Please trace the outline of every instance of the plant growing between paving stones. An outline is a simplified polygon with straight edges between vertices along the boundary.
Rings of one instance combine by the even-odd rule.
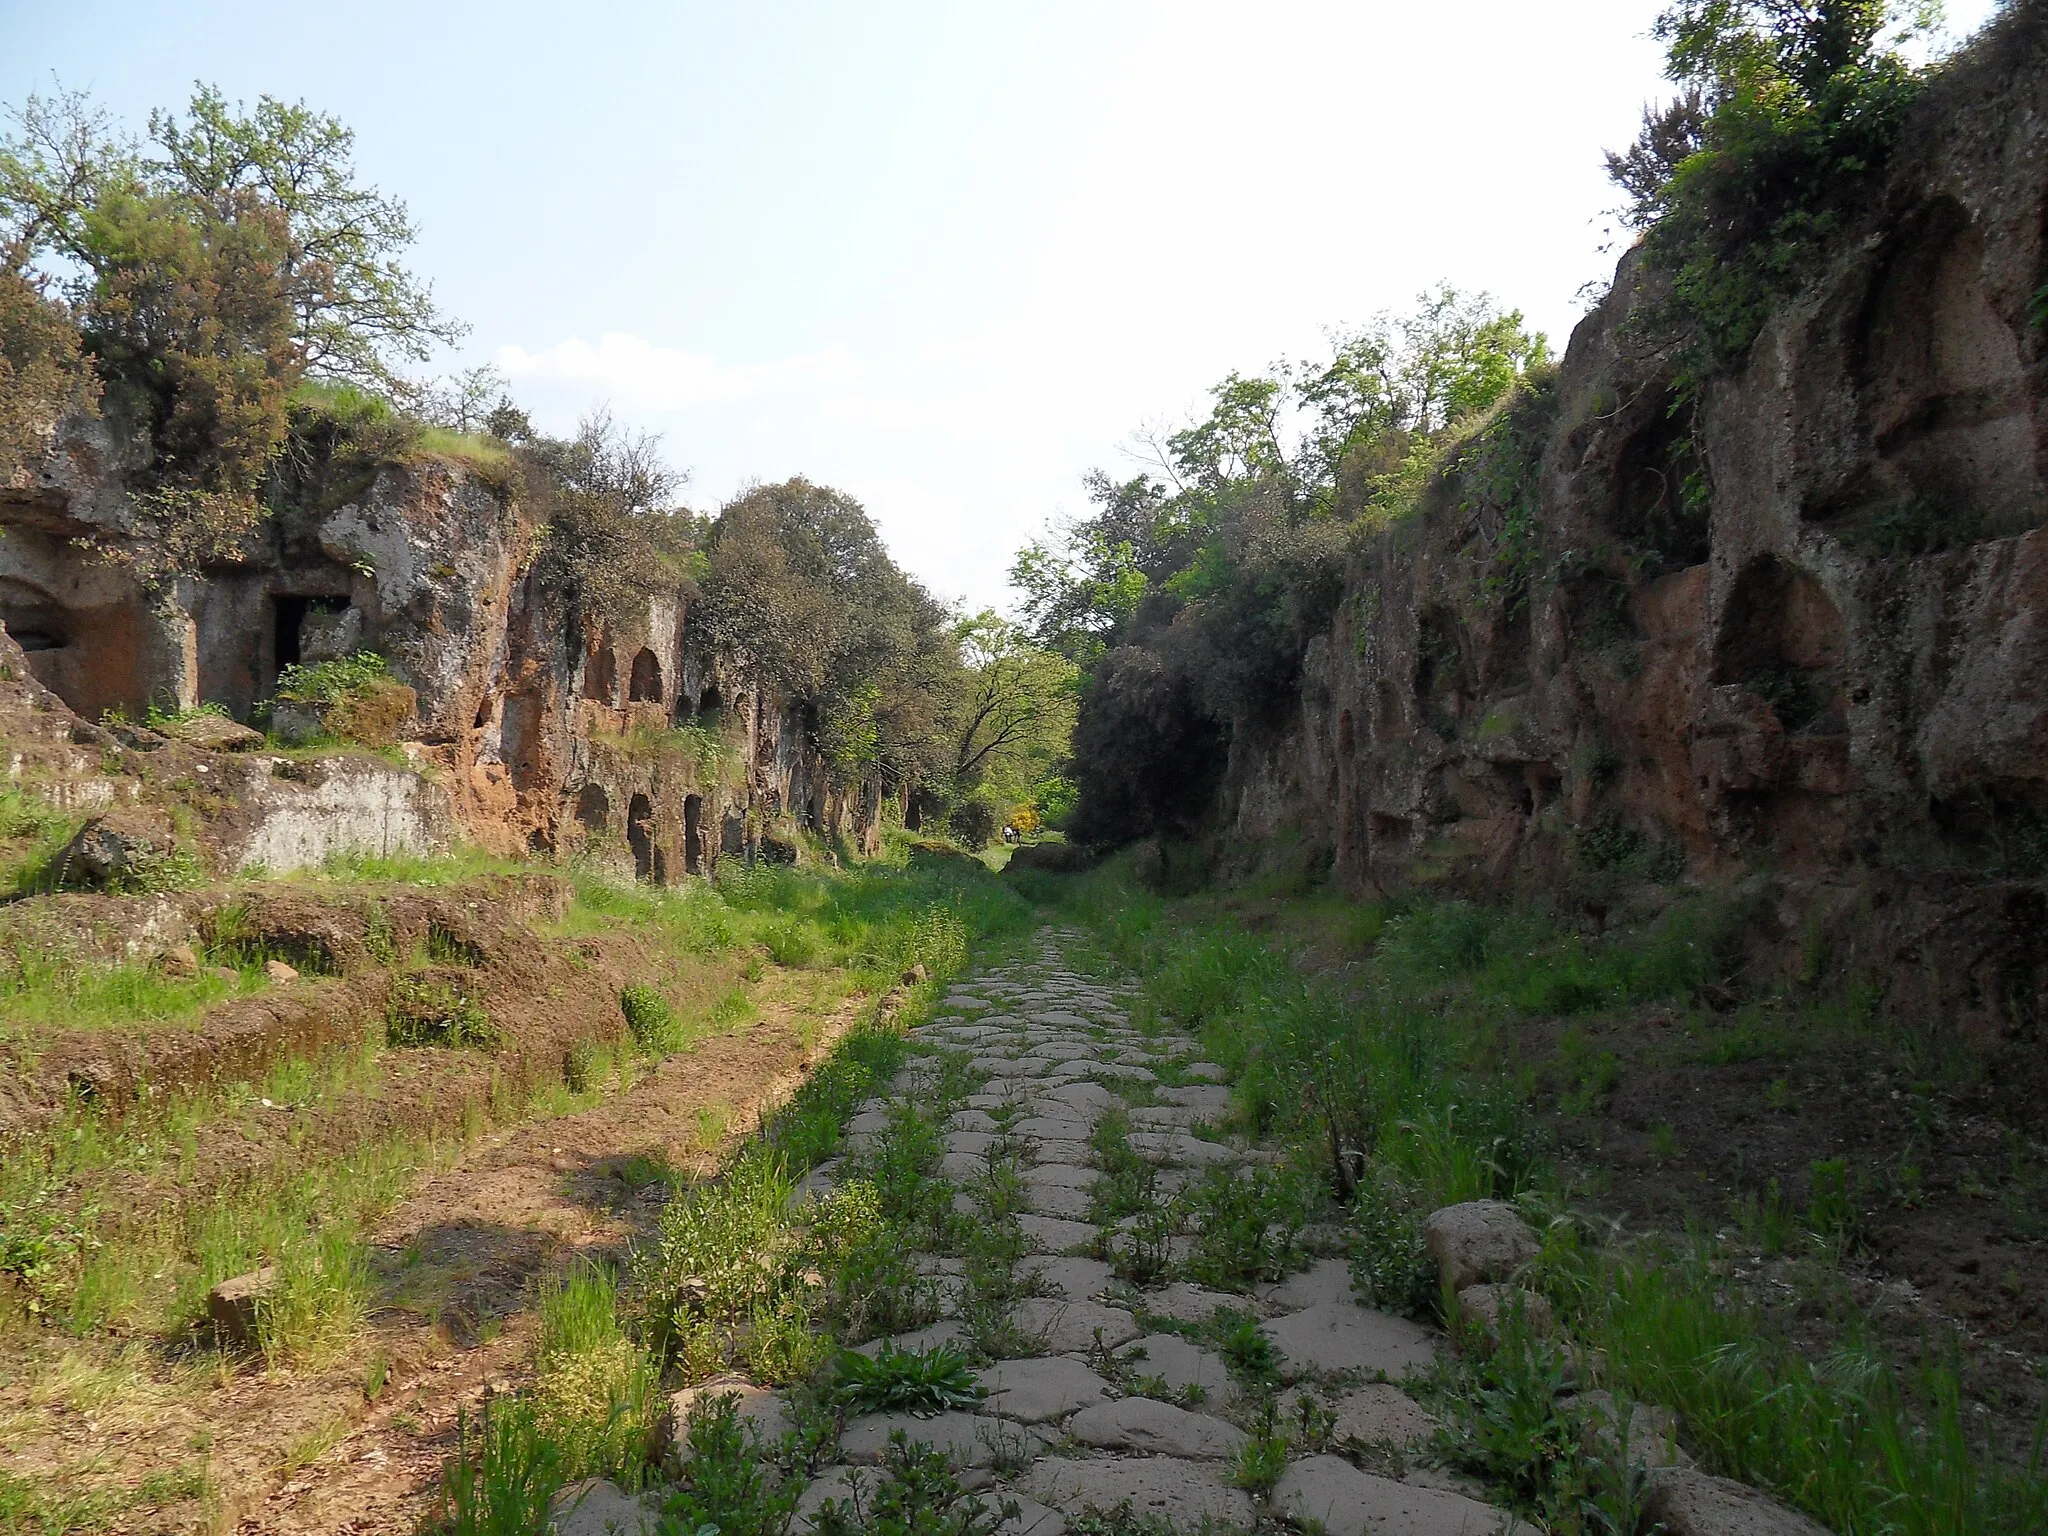
[[[820,1536],[994,1536],[1005,1520],[1016,1520],[1021,1508],[1015,1501],[969,1496],[944,1454],[924,1445],[913,1444],[898,1430],[884,1454],[879,1476],[872,1483],[857,1478],[847,1499],[825,1501],[814,1518],[813,1530]]]
[[[707,1525],[723,1536],[781,1536],[787,1529],[802,1490],[794,1478],[784,1478],[761,1456],[738,1414],[736,1396],[721,1393],[695,1407],[689,1421],[679,1483],[663,1500],[657,1526],[658,1536],[696,1536]]]
[[[945,1346],[921,1352],[886,1345],[871,1357],[842,1349],[837,1358],[831,1399],[850,1414],[901,1410],[926,1415],[949,1409],[970,1407],[982,1396],[964,1354]]]
[[[1312,1191],[1297,1174],[1254,1168],[1211,1168],[1179,1198],[1185,1221],[1193,1230],[1193,1250],[1182,1267],[1192,1280],[1220,1289],[1241,1291],[1258,1282],[1282,1279],[1306,1258],[1299,1239],[1309,1217]]]

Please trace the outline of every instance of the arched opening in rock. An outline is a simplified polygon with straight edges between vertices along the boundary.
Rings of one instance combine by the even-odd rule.
[[[629,801],[627,839],[634,858],[636,879],[651,880],[655,875],[652,807],[647,795],[635,793]]]
[[[1845,655],[1845,629],[1839,610],[1811,575],[1774,556],[1766,556],[1751,563],[1738,577],[1722,619],[1715,652],[1715,682],[1738,685],[1766,701],[1788,733],[1839,722],[1840,706],[1834,695],[1834,672]]]
[[[716,725],[722,708],[722,697],[715,681],[707,681],[700,693],[697,708],[698,717],[707,725]]]
[[[609,810],[608,796],[602,787],[593,782],[585,785],[579,793],[574,814],[579,824],[589,831],[596,832],[602,831],[608,822]]]
[[[1657,399],[1648,421],[1626,442],[1617,465],[1617,499],[1613,516],[1614,531],[1637,556],[1645,575],[1651,577],[1704,562],[1710,555],[1710,511],[1703,466],[1694,441],[1694,412],[1667,391]]]
[[[659,661],[651,649],[641,648],[634,657],[631,667],[629,682],[629,702],[661,702],[663,695],[663,679]]]
[[[585,661],[583,698],[610,705],[616,703],[617,692],[616,661],[612,647],[606,643],[592,651]]]
[[[272,598],[272,645],[273,677],[291,665],[314,665],[354,654],[363,647],[362,617],[345,594],[278,594]]]
[[[686,873],[694,875],[703,873],[704,856],[702,816],[704,803],[700,794],[687,795],[684,804],[684,849]]]
[[[1461,628],[1455,616],[1439,606],[1425,608],[1419,619],[1414,693],[1419,714],[1428,725],[1447,740],[1456,737],[1468,695]]]

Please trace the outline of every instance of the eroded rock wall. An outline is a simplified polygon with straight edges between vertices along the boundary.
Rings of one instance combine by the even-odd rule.
[[[1517,408],[1540,452],[1531,530],[1467,453],[1452,462],[1415,518],[1375,539],[1355,563],[1335,624],[1308,649],[1300,697],[1285,728],[1236,730],[1219,815],[1239,850],[1297,843],[1361,893],[1434,880],[1482,892],[1510,884],[1575,893],[1595,914],[1633,877],[1721,879],[1771,871],[1782,929],[1833,934],[1834,953],[1878,973],[1894,997],[2012,1031],[2036,1027],[2045,966],[2041,874],[2048,873],[2048,348],[2039,295],[2048,291],[2048,30],[2037,5],[2013,11],[1932,89],[1878,204],[1803,298],[1773,318],[1744,369],[1687,398],[1644,316],[1660,299],[1656,274],[1625,257],[1610,295],[1577,327],[1554,387]]]

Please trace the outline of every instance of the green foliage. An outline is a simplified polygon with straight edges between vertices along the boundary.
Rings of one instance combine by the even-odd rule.
[[[1426,1248],[1420,1211],[1412,1194],[1385,1172],[1379,1171],[1359,1182],[1353,1204],[1351,1232],[1351,1267],[1355,1287],[1369,1304],[1379,1309],[1418,1318],[1430,1318],[1439,1299],[1437,1269]]]
[[[981,1395],[965,1356],[945,1346],[925,1351],[909,1351],[888,1344],[870,1358],[846,1349],[838,1356],[832,1398],[849,1414],[896,1411],[930,1414],[950,1409],[971,1408]]]
[[[385,1012],[387,1043],[399,1047],[440,1046],[456,1049],[469,1048],[494,1049],[501,1034],[473,993],[472,981],[439,974],[404,975],[394,979]]]
[[[813,1529],[820,1536],[994,1536],[1006,1519],[1014,1519],[1019,1507],[1014,1501],[970,1496],[962,1486],[945,1454],[928,1446],[912,1444],[900,1430],[893,1435],[875,1484],[857,1483],[848,1499],[826,1501],[816,1514]]]
[[[96,1208],[90,1205],[79,1207],[62,1199],[63,1187],[46,1173],[27,1182],[11,1178],[0,1184],[0,1274],[10,1275],[24,1292],[26,1311],[36,1317],[67,1290],[83,1257],[99,1246]]]
[[[364,651],[349,657],[333,659],[313,665],[292,664],[281,669],[274,692],[277,699],[312,706],[332,705],[360,692],[389,676],[385,658],[376,653]]]
[[[1255,1166],[1248,1169],[1210,1169],[1180,1197],[1194,1228],[1193,1250],[1183,1268],[1199,1284],[1240,1292],[1259,1282],[1281,1280],[1302,1261],[1299,1237],[1312,1212],[1312,1193],[1299,1177]]]
[[[623,989],[621,995],[621,1011],[640,1051],[649,1057],[664,1056],[682,1048],[688,1039],[667,999],[658,988],[636,982]]]
[[[430,1528],[439,1536],[530,1536],[547,1528],[551,1499],[568,1480],[562,1448],[543,1431],[531,1402],[518,1398],[502,1398],[487,1404],[473,1424],[465,1410],[458,1415],[458,1446],[443,1479],[440,1511]]]
[[[1827,246],[1860,213],[1886,164],[1922,79],[1903,53],[1903,43],[1930,25],[1928,7],[1891,0],[1678,0],[1660,15],[1654,33],[1667,47],[1667,74],[1682,90],[1669,107],[1646,112],[1642,136],[1625,154],[1609,154],[1609,173],[1630,197],[1629,220],[1645,230],[1649,258],[1670,271],[1676,317],[1688,328],[1694,376],[1739,363],[1775,305],[1813,275]]]
[[[679,1486],[663,1501],[658,1529],[665,1536],[699,1536],[707,1528],[724,1536],[783,1536],[802,1490],[794,1479],[780,1479],[753,1445],[737,1412],[737,1397],[720,1393],[691,1412]]]
[[[1011,572],[1035,641],[1089,669],[1074,737],[1075,835],[1105,843],[1186,827],[1207,807],[1208,777],[1237,722],[1268,717],[1292,694],[1304,648],[1334,618],[1353,532],[1373,530],[1411,511],[1443,450],[1473,429],[1522,379],[1545,368],[1548,345],[1513,313],[1445,288],[1422,296],[1416,313],[1337,338],[1328,363],[1277,366],[1267,378],[1233,373],[1213,389],[1208,417],[1147,444],[1159,472],[1122,483],[1096,472],[1086,482],[1094,513],[1020,553]],[[1529,564],[1533,523],[1509,517],[1501,546],[1508,567]]]

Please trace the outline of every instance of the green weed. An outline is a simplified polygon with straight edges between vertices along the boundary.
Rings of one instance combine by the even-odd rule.
[[[973,1406],[981,1396],[965,1356],[945,1346],[926,1351],[908,1351],[887,1345],[871,1357],[844,1350],[838,1355],[832,1398],[849,1414],[891,1411],[927,1413]]]

